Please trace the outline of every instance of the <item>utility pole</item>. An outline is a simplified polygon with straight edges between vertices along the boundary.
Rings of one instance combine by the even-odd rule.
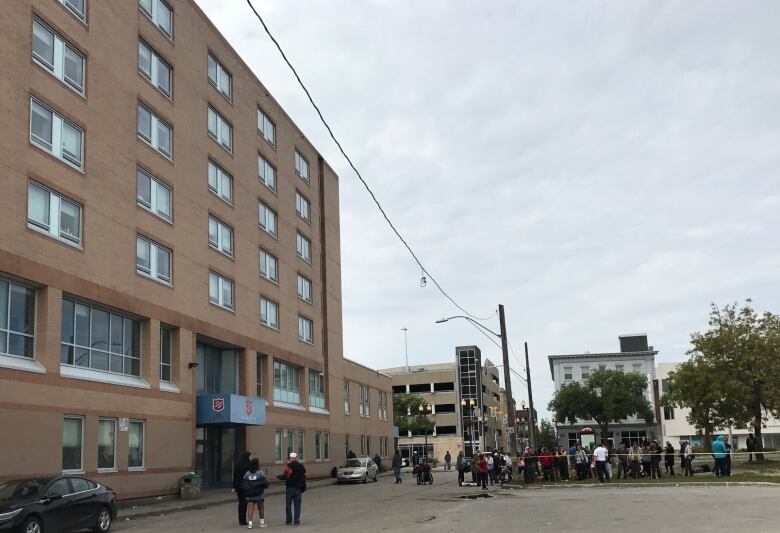
[[[525,351],[526,373],[526,378],[528,390],[529,404],[528,422],[529,424],[529,446],[534,447],[536,446],[536,423],[534,415],[534,408],[532,392],[529,358],[527,341],[524,343]]]
[[[514,411],[512,408],[513,403],[512,398],[511,378],[510,373],[507,336],[506,329],[504,309],[503,305],[499,303],[500,338],[501,337],[503,361],[505,387],[507,422],[510,434],[509,445],[512,452],[516,449],[515,420]]]
[[[404,332],[405,348],[405,354],[406,372],[409,373],[410,369],[409,370],[408,355],[408,347],[407,334],[408,328],[404,327],[400,329]]]

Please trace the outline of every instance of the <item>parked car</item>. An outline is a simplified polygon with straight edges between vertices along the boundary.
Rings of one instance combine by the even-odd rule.
[[[378,479],[378,468],[371,458],[367,457],[360,457],[353,459],[348,459],[345,464],[338,468],[337,473],[337,483],[350,482],[356,481],[366,483],[370,479],[376,482]]]
[[[0,483],[0,533],[50,533],[89,529],[97,533],[104,533],[108,532],[116,515],[116,498],[113,490],[94,481],[78,476],[58,476],[13,480]]]

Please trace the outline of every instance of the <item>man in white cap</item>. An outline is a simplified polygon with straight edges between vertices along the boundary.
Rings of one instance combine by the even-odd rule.
[[[286,486],[286,525],[300,525],[301,505],[302,495],[306,488],[306,468],[299,462],[297,453],[293,452],[289,456],[289,462],[285,469],[284,474],[280,477],[285,480]],[[294,516],[292,511],[294,505]]]

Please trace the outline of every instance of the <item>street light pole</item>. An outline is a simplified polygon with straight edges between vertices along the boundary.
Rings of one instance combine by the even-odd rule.
[[[500,303],[498,308],[499,312],[500,333],[502,348],[505,387],[506,407],[506,413],[512,413],[512,393],[507,338],[504,309],[503,305]],[[511,450],[516,450],[516,437],[514,431],[514,416],[508,416],[508,423],[510,435],[509,445]]]
[[[529,403],[528,419],[529,423],[529,446],[535,447],[536,443],[536,423],[534,415],[534,411],[531,381],[528,347],[528,343],[524,342],[525,351],[526,373],[526,379],[528,391]]]
[[[427,435],[428,415],[432,413],[432,408],[430,404],[423,406],[421,403],[418,408],[420,414],[425,416],[426,423],[424,427],[424,459],[426,465],[427,463]]]
[[[405,357],[406,369],[407,373],[409,372],[408,353],[408,345],[407,334],[408,328],[404,327],[400,329],[404,332],[405,348]]]

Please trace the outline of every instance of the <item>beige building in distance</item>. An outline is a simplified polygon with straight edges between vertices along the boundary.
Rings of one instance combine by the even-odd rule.
[[[207,487],[229,487],[235,458],[243,449],[253,452],[271,474],[281,470],[290,450],[301,454],[311,477],[328,475],[332,467],[343,462],[348,448],[389,458],[392,445],[391,383],[388,377],[343,358],[338,176],[193,0],[16,0],[4,3],[0,26],[2,136],[0,140],[0,207],[4,213],[0,245],[0,479],[75,471],[110,485],[124,499],[176,493],[180,476],[196,470]]]

